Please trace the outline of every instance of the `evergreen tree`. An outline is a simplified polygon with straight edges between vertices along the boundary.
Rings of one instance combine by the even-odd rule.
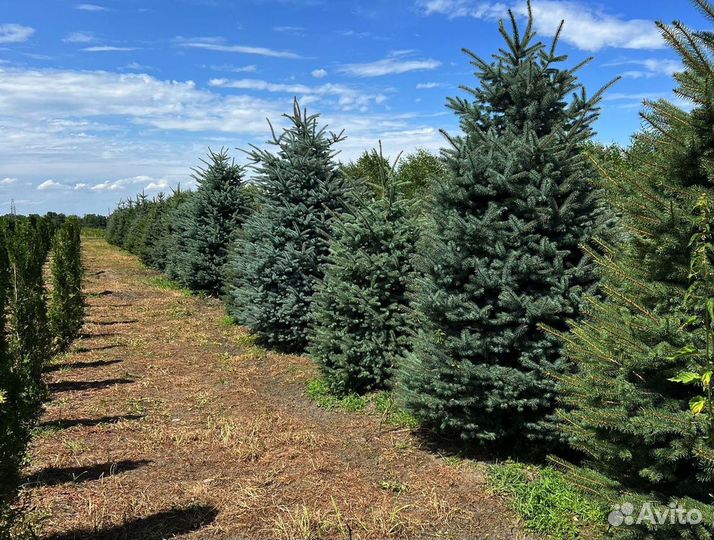
[[[26,418],[34,418],[39,412],[46,395],[46,390],[42,377],[43,370],[51,356],[51,335],[49,330],[43,273],[43,268],[47,255],[43,233],[30,220],[13,223],[6,237],[8,249],[9,289],[7,308],[7,331],[9,351],[17,370],[23,372],[26,381],[23,398],[25,412],[21,415]]]
[[[414,206],[416,211],[423,212],[430,208],[435,187],[444,182],[447,176],[445,164],[441,158],[423,149],[419,149],[415,152],[407,155],[400,160],[397,173],[400,185],[400,190],[406,198],[416,202]]]
[[[527,26],[522,33],[510,12],[511,34],[499,23],[506,45],[490,64],[468,51],[481,85],[468,90],[474,99],[451,98],[448,105],[458,116],[463,135],[449,138],[452,147],[444,152],[449,174],[448,181],[436,189],[433,211],[434,226],[425,242],[416,305],[420,320],[414,351],[405,362],[400,388],[406,407],[435,431],[469,440],[514,444],[526,438],[546,441],[556,437],[551,423],[555,397],[554,378],[568,371],[570,364],[562,357],[558,340],[538,329],[538,322],[565,329],[567,319],[577,313],[582,295],[593,287],[596,277],[590,260],[580,252],[579,244],[587,242],[598,227],[599,204],[591,182],[596,176],[580,149],[591,136],[601,92],[589,100],[574,74],[583,63],[570,70],[559,66],[568,57],[556,55],[557,34],[550,49],[535,40],[530,6]]]
[[[133,206],[133,211],[127,221],[126,227],[122,243],[122,247],[133,254],[138,254],[141,242],[145,234],[146,222],[146,217],[149,211],[150,203],[147,195],[143,192],[136,197],[135,203]]]
[[[10,354],[6,334],[7,303],[9,294],[9,277],[7,244],[4,224],[0,222],[0,534],[1,536],[5,514],[14,495],[19,481],[19,471],[27,438],[27,434],[20,422],[19,410],[18,405],[22,395],[22,380]]]
[[[633,149],[647,158],[636,160],[636,169],[619,168],[606,178],[607,197],[622,215],[628,238],[622,247],[599,244],[592,250],[603,271],[603,299],[590,299],[582,321],[573,324],[571,332],[563,336],[567,353],[577,363],[577,372],[563,379],[565,431],[572,445],[588,456],[585,468],[572,468],[574,479],[615,503],[631,503],[638,513],[644,502],[654,503],[656,512],[669,511],[671,505],[702,512],[703,524],[689,527],[667,523],[657,526],[619,527],[612,533],[622,537],[707,539],[714,538],[712,504],[714,500],[714,412],[711,379],[714,363],[714,120],[714,35],[710,32],[694,32],[677,22],[670,26],[658,23],[665,40],[680,54],[685,70],[675,75],[677,94],[694,106],[686,111],[665,100],[647,103],[643,117],[648,127]],[[704,0],[695,0],[711,26],[714,22],[714,5]]]
[[[198,186],[189,206],[187,206],[182,227],[184,234],[186,250],[179,252],[181,256],[177,263],[177,273],[182,283],[192,290],[205,291],[211,294],[217,294],[221,292],[228,247],[250,212],[251,198],[244,189],[244,170],[232,162],[225,149],[217,153],[210,151],[204,169],[196,169],[194,177]]]
[[[307,344],[311,304],[315,286],[323,274],[332,217],[343,210],[347,192],[345,180],[335,165],[333,145],[342,139],[341,135],[327,134],[324,128],[318,127],[318,116],[301,112],[296,99],[293,114],[285,116],[291,124],[278,136],[273,133],[272,143],[277,149],[276,154],[255,148],[251,153],[261,190],[257,210],[245,223],[244,232],[235,244],[227,271],[227,302],[230,314],[239,322],[249,327],[267,344],[283,350],[302,351]]]
[[[410,206],[400,191],[392,169],[377,151],[373,151],[374,162],[382,163],[381,170],[374,171],[379,175],[379,186],[369,189],[383,197],[356,204],[335,224],[336,234],[331,242],[324,278],[318,288],[314,301],[314,317],[310,353],[320,366],[333,391],[338,394],[359,393],[388,387],[398,361],[408,349],[410,335],[413,331],[407,313],[408,302],[407,289],[415,275],[412,262],[418,235],[416,225],[409,216]]]
[[[111,244],[121,247],[123,246],[127,231],[134,214],[134,204],[132,200],[120,201],[116,209],[108,219],[105,236],[107,241]]]
[[[13,216],[0,225],[0,535],[10,521],[10,505],[15,497],[20,481],[20,473],[31,431],[36,424],[46,392],[42,379],[42,369],[50,358],[49,340],[42,270],[46,255],[45,223],[34,219],[20,219]]]
[[[78,336],[81,330],[84,316],[84,299],[82,293],[82,285],[83,271],[81,255],[80,224],[78,218],[69,218],[59,229],[55,235],[51,260],[52,292],[49,307],[49,323],[54,342],[54,351],[63,353]]]
[[[164,272],[172,279],[178,279],[177,264],[180,260],[179,254],[186,249],[183,224],[185,223],[184,216],[190,206],[190,201],[195,193],[188,191],[182,191],[179,187],[167,201],[166,208],[154,231],[147,240],[153,257],[157,264],[155,268]]]

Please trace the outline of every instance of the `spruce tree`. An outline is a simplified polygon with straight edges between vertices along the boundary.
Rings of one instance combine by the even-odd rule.
[[[535,39],[530,5],[527,26],[523,32],[510,12],[510,34],[501,20],[500,31],[507,45],[489,62],[465,51],[472,59],[480,85],[467,89],[473,99],[453,98],[447,103],[459,118],[462,135],[448,138],[451,147],[444,152],[449,178],[437,188],[433,205],[433,230],[426,234],[416,303],[420,330],[416,338],[414,354],[408,356],[401,378],[400,391],[406,407],[436,432],[469,440],[514,444],[527,439],[541,439],[540,449],[546,448],[546,441],[557,437],[552,428],[556,378],[571,366],[562,356],[558,340],[537,328],[540,322],[562,329],[579,308],[582,295],[593,287],[596,277],[591,261],[578,248],[598,230],[600,209],[591,181],[596,175],[580,149],[591,136],[601,92],[588,99],[575,73],[586,61],[571,69],[561,66],[567,57],[556,54],[557,34],[549,48]]]
[[[148,256],[154,260],[154,268],[164,272],[172,279],[177,279],[178,275],[174,270],[177,266],[180,251],[185,249],[185,244],[183,238],[183,225],[186,221],[182,218],[186,213],[194,193],[190,191],[181,190],[179,186],[166,203],[165,208],[152,231],[147,237],[147,249],[152,253]]]
[[[181,253],[178,273],[182,283],[192,290],[203,291],[216,295],[222,291],[224,267],[226,263],[228,247],[250,212],[251,198],[244,188],[244,170],[232,161],[226,150],[222,149],[218,154],[209,150],[208,160],[204,161],[205,168],[195,170],[194,178],[197,183],[197,189],[184,215],[185,223],[183,227],[185,234],[186,250]]]
[[[323,276],[332,218],[344,208],[347,192],[345,180],[335,165],[333,145],[342,139],[341,135],[333,134],[318,126],[318,115],[303,113],[295,99],[293,115],[285,115],[290,125],[279,135],[273,134],[272,145],[277,148],[275,153],[255,148],[250,154],[261,190],[258,202],[258,210],[246,221],[243,234],[235,242],[228,268],[226,299],[230,314],[239,322],[246,325],[268,345],[287,351],[302,351],[307,344],[311,305],[315,285]]]
[[[677,21],[671,25],[658,24],[664,38],[679,54],[685,70],[675,75],[677,95],[692,105],[685,110],[666,100],[647,103],[643,117],[648,128],[638,137],[633,168],[619,167],[605,178],[608,198],[621,214],[628,240],[621,247],[600,243],[591,248],[603,272],[603,299],[590,298],[582,320],[573,324],[571,332],[563,337],[568,355],[577,363],[577,372],[562,379],[564,430],[574,448],[581,450],[588,460],[584,468],[571,468],[575,480],[615,504],[631,504],[636,518],[646,502],[659,512],[671,510],[668,504],[702,512],[703,520],[699,526],[645,524],[613,528],[612,534],[623,537],[708,539],[714,537],[712,505],[714,501],[714,425],[711,378],[714,367],[714,92],[714,34],[690,30]],[[711,27],[714,23],[714,5],[704,0],[695,0]]]
[[[337,394],[360,393],[389,387],[395,368],[408,349],[413,330],[407,310],[409,303],[407,289],[414,277],[413,257],[418,236],[416,224],[410,217],[411,206],[401,193],[392,169],[377,151],[373,151],[373,162],[383,164],[375,172],[379,179],[378,186],[370,187],[369,192],[382,194],[379,198],[361,199],[350,206],[335,225],[335,236],[331,242],[324,277],[315,294],[312,337],[309,352],[319,365],[331,388]]]

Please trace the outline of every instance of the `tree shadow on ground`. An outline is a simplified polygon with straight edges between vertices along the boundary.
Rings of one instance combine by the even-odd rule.
[[[212,523],[218,515],[218,511],[215,507],[207,505],[191,505],[186,507],[159,512],[149,516],[132,520],[123,524],[101,529],[79,529],[42,538],[43,540],[161,540],[189,533],[200,529]]]
[[[457,436],[451,437],[423,428],[416,431],[415,435],[423,448],[432,453],[445,457],[469,459],[489,463],[495,463],[510,460],[525,463],[541,465],[548,462],[548,456],[555,455],[562,457],[570,461],[577,462],[583,457],[563,444],[547,444],[541,441],[534,441],[514,439],[492,443],[464,440]]]
[[[68,369],[80,369],[100,367],[111,365],[123,362],[123,359],[113,359],[111,360],[100,360],[89,362],[67,363],[61,363],[52,365],[45,368],[45,372],[50,372]]]
[[[135,323],[139,322],[138,319],[131,319],[129,320],[106,321],[87,321],[87,324],[102,326],[106,326],[122,324],[128,324]]]
[[[40,428],[57,430],[61,429],[65,429],[78,426],[89,427],[93,427],[104,424],[115,424],[124,421],[144,419],[144,415],[134,415],[106,416],[92,419],[88,418],[72,419],[71,420],[63,419],[44,422],[39,425]]]
[[[87,293],[89,294],[85,295],[91,298],[96,297],[101,297],[110,295],[114,294],[114,292],[110,290],[105,290],[101,291],[92,293]]]
[[[78,347],[72,352],[77,353],[84,353],[96,351],[100,351],[107,350],[115,348],[125,347],[125,345],[119,344],[106,344],[108,345],[103,345],[92,347]]]
[[[122,460],[122,461],[102,463],[88,466],[68,467],[51,467],[43,469],[25,479],[25,483],[29,485],[34,485],[53,486],[68,483],[83,483],[134,470],[153,462],[149,460]]]
[[[65,381],[50,383],[48,386],[51,392],[83,391],[84,390],[105,388],[111,386],[129,384],[136,382],[134,380],[125,378],[115,378],[96,381]]]

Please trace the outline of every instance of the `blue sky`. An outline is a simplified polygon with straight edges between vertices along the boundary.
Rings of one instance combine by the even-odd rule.
[[[496,22],[510,6],[522,17],[525,3],[520,0],[353,0],[98,0],[88,3],[59,0],[0,0],[0,213],[7,212],[13,199],[19,213],[58,211],[70,213],[106,212],[120,199],[144,190],[149,194],[190,183],[190,171],[208,147],[246,148],[250,143],[262,144],[268,136],[267,117],[279,125],[295,94],[308,109],[320,113],[333,130],[346,130],[347,140],[340,145],[343,159],[352,159],[381,140],[389,155],[422,147],[436,152],[443,141],[438,129],[456,130],[455,119],[444,107],[446,96],[461,94],[458,85],[476,83],[462,46],[486,57],[502,45]],[[580,73],[590,93],[618,75],[624,79],[608,92],[597,128],[599,141],[625,143],[640,124],[638,114],[642,98],[671,97],[671,73],[680,67],[677,58],[663,43],[653,21],[679,19],[697,28],[703,25],[696,11],[684,0],[583,1],[533,0],[537,32],[548,41],[561,18],[566,21],[559,51],[570,55],[570,64],[594,55],[595,60]]]

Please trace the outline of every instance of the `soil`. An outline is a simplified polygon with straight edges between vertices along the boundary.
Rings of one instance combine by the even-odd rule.
[[[83,337],[47,373],[52,395],[31,449],[25,492],[41,523],[42,540],[199,538],[204,539],[272,538],[525,538],[522,527],[505,499],[489,491],[482,464],[445,459],[428,450],[410,430],[386,425],[377,413],[352,413],[321,409],[306,396],[306,384],[317,375],[310,358],[277,354],[256,346],[245,328],[228,324],[220,302],[169,289],[157,273],[146,269],[133,257],[99,239],[84,239],[88,312]]]

